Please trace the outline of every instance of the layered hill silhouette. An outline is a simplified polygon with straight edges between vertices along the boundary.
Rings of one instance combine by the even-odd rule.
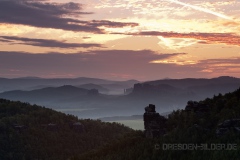
[[[90,90],[93,89],[97,89],[99,92],[104,94],[108,94],[110,90],[106,88],[102,87],[105,85],[99,85],[91,83],[87,83],[89,84],[85,84],[77,86],[77,87]]]
[[[55,78],[51,79],[35,77],[24,77],[20,78],[15,78],[11,79],[5,78],[0,78],[0,92],[15,90],[28,90],[41,89],[47,87],[59,87],[65,85],[69,85],[76,86],[87,85],[79,88],[87,88],[87,89],[91,88],[88,84],[93,84],[101,86],[105,88],[109,90],[109,93],[112,89],[114,93],[123,93],[123,90],[126,88],[132,87],[135,83],[139,83],[138,82],[137,80],[119,81],[107,80],[95,78],[82,77],[76,78]],[[104,87],[104,85],[107,85],[107,87]]]
[[[120,160],[129,159],[148,159],[152,160],[165,159],[174,159],[189,160],[196,157],[200,160],[209,159],[210,156],[212,160],[239,159],[240,131],[240,87],[238,89],[224,95],[220,94],[213,95],[212,98],[206,98],[199,101],[193,101],[190,98],[181,110],[176,110],[169,114],[167,119],[165,119],[164,125],[160,124],[160,128],[164,129],[164,133],[159,134],[151,138],[147,138],[143,131],[134,131],[116,123],[104,123],[99,120],[81,119],[71,115],[67,115],[50,109],[25,103],[0,99],[0,140],[1,144],[0,159],[57,159],[90,160],[111,160],[116,158]],[[142,87],[140,83],[135,91],[130,95],[120,97],[124,99],[129,96],[136,97],[144,95],[138,87]],[[94,90],[83,90],[92,97],[105,97]],[[76,94],[79,90],[71,86],[64,86],[57,88],[53,88],[53,90],[67,90],[72,91],[76,89]],[[141,110],[141,115],[147,111],[143,103],[139,107]],[[168,85],[160,86],[160,88],[170,89]],[[154,94],[157,94],[159,88],[157,86]],[[155,111],[159,112],[158,107]],[[132,118],[139,117],[134,115]],[[177,144],[174,148],[173,144]]]
[[[180,100],[186,101],[187,99],[198,100],[208,97],[210,98],[211,97],[215,94],[221,93],[224,94],[233,91],[237,88],[240,87],[240,80],[239,78],[229,77],[218,77],[220,78],[206,79],[169,79],[153,81],[143,83],[135,84],[134,87],[133,91],[130,95],[132,96],[139,97],[147,99],[154,99],[154,97],[158,97],[158,101],[160,97],[161,101],[167,101],[169,98],[174,101],[179,101],[180,103]]]
[[[223,94],[234,91],[236,88],[240,87],[240,79],[232,77],[218,77],[220,78],[206,79],[167,79],[134,84],[132,91],[132,92],[126,95],[112,95],[102,94],[103,90],[108,88],[105,86],[129,84],[129,81],[121,83],[122,84],[111,83],[102,85],[90,84],[79,85],[77,86],[67,85],[59,87],[48,87],[46,88],[28,91],[23,91],[17,90],[0,93],[0,97],[12,100],[16,100],[42,105],[59,110],[85,118],[89,117],[94,118],[117,116],[129,116],[139,114],[142,112],[140,106],[152,103],[156,105],[160,113],[184,108],[188,100],[200,100],[207,97],[210,98],[220,93]],[[92,91],[96,89],[102,90],[102,92],[98,91]],[[132,84],[136,81],[130,81]]]
[[[75,87],[74,86],[66,85],[67,86],[55,87],[48,87],[46,88],[29,91],[23,91],[19,90],[13,91],[4,92],[2,98],[9,98],[13,100],[19,100],[27,102],[39,103],[42,102],[57,101],[61,99],[68,99],[76,96],[80,96],[85,95],[87,94],[89,90]]]

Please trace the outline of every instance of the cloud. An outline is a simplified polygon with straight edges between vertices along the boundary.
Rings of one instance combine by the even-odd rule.
[[[237,76],[235,75],[239,76],[240,70],[240,57],[231,57],[233,58],[223,59],[210,59],[202,60],[197,63],[195,67],[203,68],[198,72],[207,73],[214,76],[216,75],[220,75]]]
[[[221,59],[210,59],[191,61],[183,59],[177,59],[180,57],[185,57],[189,55],[185,53],[159,53],[149,50],[141,50],[137,51],[131,50],[105,50],[103,51],[97,50],[92,51],[70,54],[51,53],[45,54],[33,54],[21,52],[8,52],[0,51],[0,77],[18,77],[29,76],[52,77],[80,77],[78,76],[95,77],[109,79],[131,79],[133,78],[141,80],[145,80],[160,79],[166,77],[176,78],[197,77],[214,77],[223,75],[238,76],[240,72],[240,57],[236,57]]]
[[[144,77],[151,80],[151,77],[155,77],[159,74],[165,74],[162,72],[169,72],[167,68],[153,64],[149,63],[150,61],[164,59],[184,54],[186,53],[174,53],[170,54],[164,53],[160,54],[150,50],[142,50],[138,51],[130,50],[104,50],[106,51],[94,50],[96,51],[82,52],[83,53],[69,54],[52,53],[44,54],[33,54],[21,52],[8,52],[0,51],[0,76],[14,77],[31,76],[40,76],[44,77],[60,75],[65,75],[65,77],[70,74],[76,77],[81,76],[95,77],[104,78],[112,78],[114,72],[114,76],[116,79],[118,74],[120,79],[122,77],[119,75],[132,75],[131,78],[135,78]]]
[[[63,41],[51,40],[45,39],[41,39],[25,38],[21,37],[7,36],[0,36],[0,42],[6,42],[10,44],[20,44],[34,46],[44,47],[57,48],[85,48],[98,47],[102,47],[102,45],[101,44],[89,43],[66,43]]]
[[[167,32],[149,31],[144,31],[146,32],[130,33],[126,34],[129,35],[133,35],[152,36],[161,36],[165,38],[193,38],[199,40],[200,43],[203,44],[209,44],[220,43],[229,45],[233,45],[240,46],[240,36],[232,33],[197,33],[193,32],[189,33],[185,33]]]
[[[210,10],[206,8],[198,7],[200,6],[193,5],[186,3],[176,0],[165,0],[167,1],[181,5],[187,7],[191,8],[195,10],[200,11],[214,15],[221,18],[229,20],[234,20],[226,15]]]
[[[208,59],[199,61],[198,64],[203,64],[212,66],[217,67],[236,67],[240,69],[240,57],[231,57],[233,58],[223,59],[225,58],[221,59]]]
[[[67,30],[74,31],[79,31],[97,33],[104,33],[104,30],[99,27],[114,27],[135,26],[139,24],[135,23],[125,23],[109,21],[104,20],[104,21],[98,20],[100,21],[91,20],[93,21],[85,21],[77,19],[80,15],[93,14],[88,12],[82,12],[83,9],[81,4],[72,2],[66,3],[52,3],[47,1],[41,0],[0,0],[0,23],[20,24],[25,25],[44,28],[50,28]]]
[[[150,62],[152,63],[159,64],[163,64],[174,65],[179,67],[183,67],[188,68],[188,71],[191,72],[191,70],[195,70],[195,72],[200,73],[204,73],[211,76],[211,77],[218,76],[226,75],[230,75],[234,76],[239,75],[240,71],[240,57],[231,57],[227,59],[225,58],[213,59],[195,60],[182,60],[170,59],[155,61]]]

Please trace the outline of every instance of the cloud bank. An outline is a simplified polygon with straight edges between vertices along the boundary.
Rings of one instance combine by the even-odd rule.
[[[146,32],[129,33],[126,35],[130,35],[147,36],[162,36],[166,38],[193,38],[201,41],[198,41],[203,44],[209,44],[220,43],[229,45],[233,45],[240,46],[240,36],[232,33],[200,33],[196,32],[188,33],[167,32],[149,31],[144,31]]]
[[[44,39],[25,38],[24,37],[6,36],[0,36],[0,42],[5,42],[14,45],[14,44],[18,44],[34,46],[42,47],[59,48],[71,49],[76,48],[87,48],[98,47],[102,47],[102,45],[101,44],[89,43],[67,43],[63,41],[52,40]]]
[[[82,12],[83,9],[82,4],[72,2],[66,3],[54,3],[43,0],[0,0],[0,23],[19,24],[32,26],[36,27],[47,28],[59,29],[73,31],[78,31],[96,33],[104,33],[104,30],[99,27],[111,27],[116,28],[114,27],[134,26],[139,25],[136,23],[126,23],[116,22],[104,20],[97,20],[99,21],[93,20],[88,21],[78,20],[81,15],[93,14],[88,12]]]
[[[104,51],[97,50],[93,51],[71,54],[50,53],[46,54],[38,53],[40,54],[33,54],[21,52],[8,52],[0,51],[0,76],[5,77],[34,76],[49,77],[60,76],[65,77],[69,77],[69,73],[74,77],[83,76],[105,78],[111,78],[111,75],[119,75],[118,79],[122,75],[130,75],[130,79],[135,77],[141,79],[141,76],[150,79],[157,74],[161,74],[161,70],[166,70],[163,72],[168,72],[165,68],[158,67],[154,64],[148,63],[154,60],[165,59],[176,56],[181,55],[186,53],[174,53],[168,54],[164,53],[160,54],[150,50],[142,50],[138,51],[128,50],[106,50]]]

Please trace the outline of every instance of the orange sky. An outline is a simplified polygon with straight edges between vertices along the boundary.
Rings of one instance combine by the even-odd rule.
[[[183,78],[187,77],[200,78],[208,78],[226,75],[240,78],[240,0],[234,0],[225,1],[221,0],[207,1],[193,0],[127,0],[75,0],[71,1],[63,0],[0,0],[0,77],[21,77],[28,76],[51,77],[79,77],[84,76],[120,80],[131,79],[146,80],[166,78]]]

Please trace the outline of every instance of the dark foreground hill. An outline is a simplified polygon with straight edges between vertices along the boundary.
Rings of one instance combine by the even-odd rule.
[[[239,160],[240,156],[240,87],[238,90],[224,95],[220,94],[211,98],[213,99],[208,98],[202,101],[197,102],[189,101],[185,109],[183,110],[178,110],[171,113],[162,128],[165,132],[165,134],[159,134],[158,137],[152,138],[146,138],[142,132],[138,131],[131,135],[123,139],[103,147],[101,149],[88,152],[73,158],[75,160],[114,160],[112,159],[121,160],[204,160],[208,159],[213,160],[228,160],[230,159]]]
[[[91,150],[96,149],[109,143],[109,142],[116,141],[126,134],[134,131],[122,125],[114,123],[104,123],[99,120],[92,120],[88,119],[84,120],[71,115],[68,115],[35,105],[31,105],[27,103],[16,102],[3,99],[0,99],[0,160],[31,160],[35,159],[48,160],[65,160],[76,155],[84,153]]]

